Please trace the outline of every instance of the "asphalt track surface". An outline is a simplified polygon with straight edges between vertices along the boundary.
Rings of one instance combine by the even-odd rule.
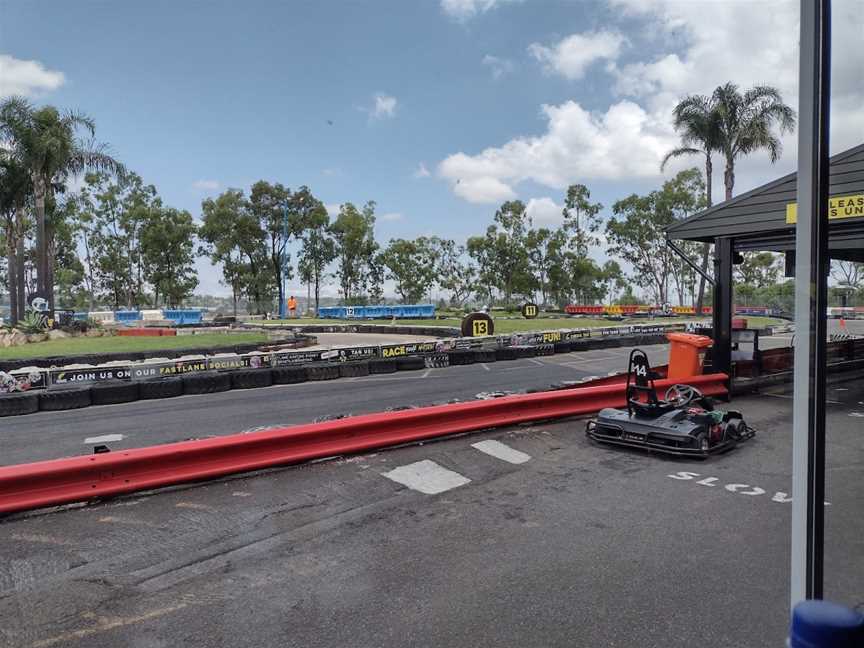
[[[584,436],[584,420],[521,426],[118,499],[103,503],[7,518],[0,525],[0,645],[12,648],[188,647],[192,648],[347,647],[357,648],[436,647],[746,647],[783,645],[787,625],[790,504],[791,400],[781,392],[736,401],[760,434],[734,451],[699,463],[592,445]],[[860,513],[864,456],[860,419],[864,388],[849,383],[830,389],[828,477],[826,596],[851,605],[864,601],[864,522]],[[426,480],[442,492],[431,495],[387,477],[416,467],[435,465],[448,479]],[[492,439],[504,444],[504,454],[479,450],[474,444]]]
[[[13,648],[216,647],[393,648],[406,646],[537,647],[746,647],[783,645],[787,627],[790,505],[791,396],[780,389],[734,402],[760,433],[735,451],[700,462],[608,448],[587,441],[582,420],[520,426],[120,498],[105,502],[12,516],[0,521],[0,646]],[[860,514],[864,487],[864,386],[859,380],[829,387],[826,534],[826,597],[854,606],[864,602],[864,520]],[[542,386],[548,382],[619,369],[627,350],[611,349],[572,356],[553,356],[524,361],[433,370],[425,379],[420,372],[307,386],[346,391],[319,397],[339,411],[373,410],[385,399],[422,390],[431,403],[484,390]],[[226,393],[206,398],[196,413],[206,426],[228,416],[230,408],[207,414]],[[69,425],[52,437],[31,437],[34,445],[58,445],[63,435],[75,435],[77,448],[86,430]],[[281,398],[302,417],[315,408],[307,391],[299,398]],[[239,419],[224,422],[224,430],[249,429],[256,407],[249,407]],[[408,391],[385,379],[414,376]],[[279,390],[233,392],[248,398]],[[419,476],[420,481],[405,486],[404,474]],[[347,401],[359,384],[366,395]],[[662,361],[666,350],[657,346],[651,354]],[[93,414],[113,408],[92,408],[76,414]],[[46,432],[44,425],[31,428],[31,435]],[[445,385],[428,379],[440,372]],[[269,416],[294,415],[283,408]]]
[[[7,465],[92,453],[93,446],[114,435],[122,435],[123,439],[106,442],[113,450],[237,433],[267,427],[311,422],[322,415],[355,414],[383,411],[389,407],[441,403],[454,399],[472,399],[480,392],[537,388],[546,389],[553,383],[626,370],[629,349],[614,348],[503,362],[479,364],[270,387],[85,408],[62,412],[41,412],[19,417],[0,419],[0,464]],[[666,364],[668,353],[666,345],[645,347],[653,364]]]

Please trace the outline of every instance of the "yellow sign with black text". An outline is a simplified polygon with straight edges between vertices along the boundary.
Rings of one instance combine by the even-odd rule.
[[[864,194],[828,198],[829,202],[828,216],[829,220],[834,220],[859,217],[864,217]],[[797,224],[797,203],[791,203],[786,205],[786,224]]]

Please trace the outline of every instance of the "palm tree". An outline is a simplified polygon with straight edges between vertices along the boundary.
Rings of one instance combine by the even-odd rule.
[[[720,140],[719,118],[714,97],[709,97],[702,95],[690,95],[682,99],[676,106],[673,112],[673,127],[681,135],[682,146],[674,149],[666,154],[661,163],[661,171],[665,169],[668,162],[674,158],[687,155],[705,155],[706,199],[707,207],[712,206],[712,176],[713,172],[712,153],[719,150]],[[695,310],[697,314],[701,314],[704,299],[705,285],[704,276],[700,276],[699,288]],[[709,243],[703,243],[701,265],[703,272],[707,272],[710,248]]]
[[[126,173],[123,165],[109,155],[105,145],[79,139],[77,131],[82,130],[92,138],[95,133],[95,123],[88,116],[71,111],[61,112],[50,105],[36,109],[23,97],[11,97],[0,103],[0,139],[6,141],[7,154],[28,170],[32,184],[36,225],[37,291],[48,299],[49,305],[53,309],[53,285],[48,240],[49,234],[46,230],[46,200],[50,200],[57,185],[62,184],[70,177],[88,170],[109,172],[119,175]]]
[[[769,86],[756,86],[742,94],[734,83],[728,83],[714,90],[712,97],[717,114],[719,134],[718,151],[722,153],[725,159],[724,182],[727,200],[731,199],[735,181],[734,168],[736,159],[761,149],[768,150],[772,164],[781,156],[782,146],[774,127],[779,128],[779,134],[794,131],[797,113],[784,103],[778,90]]]
[[[23,315],[26,306],[24,284],[24,239],[25,231],[24,216],[25,206],[31,192],[29,172],[0,151],[0,210],[6,246],[8,284],[11,320],[14,325]]]

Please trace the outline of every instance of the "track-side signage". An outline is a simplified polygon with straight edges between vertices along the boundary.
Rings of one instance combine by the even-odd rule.
[[[846,196],[829,198],[828,215],[828,220],[835,220],[859,217],[864,217],[864,194]],[[786,224],[797,224],[797,203],[790,203],[786,205]]]
[[[226,370],[256,368],[269,367],[271,364],[271,356],[268,354],[250,354],[248,355],[226,356],[218,356],[208,358],[207,365],[209,369],[216,370]]]
[[[410,355],[434,353],[437,349],[437,342],[419,342],[413,343],[387,345],[380,346],[381,358],[393,358]]]
[[[528,319],[532,319],[536,318],[539,313],[539,309],[537,305],[533,303],[527,303],[522,306],[521,311],[524,318]]]
[[[322,361],[322,351],[291,351],[289,352],[274,353],[272,357],[273,366],[285,366],[308,363]]]
[[[131,380],[131,374],[130,367],[126,366],[118,367],[102,367],[78,369],[68,369],[52,370],[50,373],[50,384],[55,385],[89,384],[92,383],[115,380]]]
[[[474,312],[463,318],[461,325],[461,332],[463,337],[483,337],[492,335],[494,332],[494,324],[492,319],[487,313],[479,312]]]

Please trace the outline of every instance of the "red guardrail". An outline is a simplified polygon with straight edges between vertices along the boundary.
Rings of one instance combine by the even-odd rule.
[[[4,467],[0,467],[0,513],[8,513],[116,495],[326,457],[359,452],[441,436],[526,422],[594,413],[605,407],[623,407],[625,385],[612,385],[510,396],[495,399],[357,416],[331,421],[229,436]],[[697,387],[707,395],[726,395],[726,374],[710,374],[686,379],[687,383]],[[658,389],[683,381],[664,379],[656,382]]]

